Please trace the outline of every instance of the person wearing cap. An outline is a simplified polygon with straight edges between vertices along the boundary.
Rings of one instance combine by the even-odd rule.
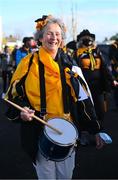
[[[3,52],[0,54],[0,66],[2,74],[1,73],[2,79],[2,92],[3,90],[2,94],[2,98],[4,98],[6,92],[10,82],[12,76],[14,71],[13,64],[13,60],[12,60],[9,46],[6,45],[4,48]]]
[[[76,52],[77,48],[76,49],[77,42],[75,40],[68,42],[66,45],[66,50],[67,54],[71,56],[72,57],[74,57],[74,53]]]
[[[16,59],[15,57],[16,61],[16,67],[17,67],[22,58],[23,58],[28,55],[31,51],[31,47],[32,37],[24,37],[22,41],[23,43],[22,47],[17,50],[16,53]]]
[[[97,47],[95,43],[95,34],[91,33],[90,33],[88,29],[85,29],[77,35],[77,45],[78,47],[76,52],[76,56],[75,58],[77,63],[80,68],[81,66],[82,71],[91,91],[94,104],[95,108],[98,118],[99,122],[104,129],[104,117],[106,109],[106,101],[104,98],[104,94],[106,93],[110,93],[112,85],[116,86],[118,84],[113,77],[103,57],[101,52],[100,51]],[[89,140],[87,140],[84,143],[82,139],[82,144],[89,144]],[[86,131],[85,134],[87,134]],[[88,138],[89,139],[89,135]]]
[[[34,118],[34,114],[42,119],[46,122],[51,118],[55,118],[55,124],[56,122],[56,117],[66,119],[66,121],[74,124],[77,129],[77,133],[81,128],[81,124],[84,120],[84,123],[88,129],[88,131],[94,135],[96,143],[96,148],[101,149],[104,145],[104,140],[100,137],[99,133],[101,130],[100,126],[97,120],[97,117],[95,113],[89,88],[82,73],[80,68],[74,63],[73,59],[69,59],[66,53],[60,49],[65,38],[65,26],[63,22],[59,19],[52,17],[48,17],[36,28],[38,28],[35,34],[36,40],[40,39],[42,44],[39,49],[38,52],[32,53],[22,59],[17,68],[12,78],[10,86],[6,94],[5,99],[12,101],[21,106],[24,107],[23,110],[19,111],[14,108],[10,106],[7,112],[7,117],[13,121],[19,120],[21,124],[21,139],[22,145],[24,149],[28,154],[31,158],[37,174],[38,179],[71,179],[75,165],[75,145],[71,150],[68,155],[63,159],[59,161],[50,158],[50,155],[46,157],[45,153],[41,151],[41,140],[42,142],[42,148],[47,141],[42,139],[42,133],[45,127],[43,123],[39,122]],[[50,154],[55,155],[53,151],[55,147],[49,148],[47,143],[45,150],[50,152]],[[54,134],[58,137],[60,136],[54,132]],[[72,135],[70,132],[70,136]],[[79,141],[79,134],[78,139]]]

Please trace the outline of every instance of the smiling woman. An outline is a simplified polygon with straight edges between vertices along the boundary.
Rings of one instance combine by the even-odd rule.
[[[49,123],[53,117],[53,125],[57,129],[59,128],[62,133],[61,134],[55,134],[56,132],[52,131],[51,133],[54,138],[54,134],[59,140],[65,133],[65,127],[63,130],[63,124],[61,126],[61,121],[64,125],[66,122],[74,127],[68,106],[70,105],[67,99],[64,95],[68,96],[70,98],[74,98],[70,94],[66,94],[66,86],[68,89],[68,86],[70,79],[64,71],[64,61],[65,57],[64,53],[60,47],[65,36],[65,27],[62,21],[53,17],[49,18],[46,15],[46,22],[42,26],[38,26],[37,35],[38,33],[37,39],[41,39],[40,40],[42,44],[37,52],[33,54],[29,54],[26,58],[22,59],[15,72],[11,81],[11,85],[5,97],[8,98],[12,101],[14,101],[18,104],[20,102],[24,108],[21,112],[17,113],[13,113],[12,117],[9,115],[12,113],[7,113],[9,118],[14,119],[19,118],[21,125],[21,136],[22,144],[24,149],[31,157],[39,179],[64,179],[66,178],[71,179],[74,167],[75,151],[75,144],[77,140],[78,136],[78,132],[73,128],[68,132],[72,135],[69,137],[74,141],[70,145],[71,149],[67,149],[67,145],[70,142],[66,140],[69,138],[66,134],[65,140],[67,144],[65,146],[63,139],[57,143],[57,149],[55,154],[54,141],[53,139],[52,143],[53,143],[51,147],[48,147],[48,142],[46,138],[47,136],[42,139],[44,134],[43,133],[44,125],[39,122],[37,123],[34,118],[34,113]],[[57,156],[62,152],[61,160],[57,160]],[[66,158],[64,155],[62,149],[64,145],[64,152],[67,152]],[[65,66],[70,66],[67,58]],[[74,130],[74,138],[72,137],[73,132]],[[58,127],[56,124],[58,118]],[[20,94],[23,98],[20,99]],[[50,128],[48,133],[50,135]],[[62,143],[61,147],[58,146]],[[72,88],[71,84],[69,88]],[[13,118],[13,114],[16,116]],[[67,132],[69,130],[67,127]],[[45,21],[45,17],[43,20]],[[46,154],[47,156],[43,155]]]
[[[41,45],[37,51],[26,56],[22,59],[13,75],[8,91],[6,94],[5,98],[23,107],[20,112],[13,108],[9,109],[7,113],[8,118],[13,121],[17,119],[21,124],[21,141],[24,149],[32,159],[32,161],[37,173],[38,179],[72,179],[73,170],[75,166],[75,160],[76,144],[79,137],[78,135],[81,131],[86,129],[95,136],[96,146],[99,149],[103,147],[104,143],[99,134],[101,129],[96,116],[90,91],[85,79],[80,68],[76,64],[74,60],[63,50],[63,47],[66,29],[64,24],[61,19],[47,16],[42,20],[41,26],[36,27],[37,38],[41,43]],[[54,126],[55,129],[58,129],[58,133],[49,129],[45,128],[44,124],[36,121],[35,115],[47,123]],[[60,160],[55,156],[61,153],[65,153],[65,151],[69,153],[65,156],[62,155]],[[72,147],[68,150],[67,149],[68,144]],[[54,139],[47,136],[51,134]],[[49,140],[52,146],[48,145]],[[65,139],[61,139],[62,135]],[[53,142],[56,138],[57,142]],[[43,135],[46,135],[43,140]],[[65,150],[62,150],[63,146]],[[48,142],[46,138],[48,138]]]

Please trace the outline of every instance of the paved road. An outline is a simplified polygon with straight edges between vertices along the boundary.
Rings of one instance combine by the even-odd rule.
[[[74,171],[73,178],[74,179],[118,179],[118,112],[114,109],[114,105],[111,101],[110,104],[110,108],[106,115],[105,120],[105,126],[109,135],[111,135],[113,142],[111,145],[108,145],[101,150],[96,150],[94,146],[88,146],[84,147],[80,146],[78,149],[77,157],[76,162],[77,160],[77,165]],[[31,162],[27,155],[24,153],[21,147],[20,140],[19,131],[20,125],[12,123],[6,119],[4,114],[6,109],[6,105],[4,101],[0,98],[0,179],[37,179],[36,174]]]
[[[118,179],[118,112],[114,111],[115,110],[111,110],[106,114],[105,121],[105,126],[107,130],[106,132],[110,135],[111,135],[113,142],[111,145],[107,145],[107,146],[100,150],[96,150],[93,146],[85,147],[81,147],[78,149],[77,158],[77,167],[75,168],[74,177],[74,178],[85,179]]]

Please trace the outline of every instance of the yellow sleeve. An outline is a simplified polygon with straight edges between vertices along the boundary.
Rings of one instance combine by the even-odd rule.
[[[16,97],[18,95],[16,91],[16,87],[15,89],[17,83],[18,83],[23,76],[27,73],[29,62],[32,55],[32,53],[26,56],[21,60],[14,73],[11,80],[10,85],[8,88],[7,92],[5,96],[6,99],[8,99],[8,94],[10,90],[12,95],[14,97]]]

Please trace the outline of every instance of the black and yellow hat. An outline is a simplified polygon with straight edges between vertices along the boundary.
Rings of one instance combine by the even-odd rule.
[[[47,15],[43,15],[42,18],[37,18],[39,19],[35,20],[36,24],[37,22],[45,20],[48,16]]]
[[[42,18],[39,18],[35,20],[36,24],[36,28],[37,30],[41,30],[47,23],[47,21],[53,17],[52,15],[43,15]]]
[[[95,40],[95,34],[90,33],[89,30],[86,29],[82,31],[82,33],[81,31],[79,35],[77,35],[77,41],[81,40],[79,39],[85,36],[89,36],[90,37],[94,40]]]

